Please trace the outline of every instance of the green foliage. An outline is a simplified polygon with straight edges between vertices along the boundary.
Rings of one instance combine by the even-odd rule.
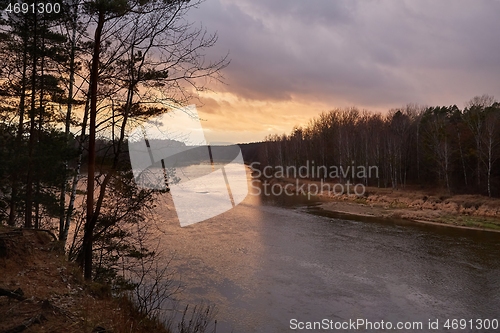
[[[49,128],[40,132],[38,137],[39,141],[32,155],[33,167],[32,171],[34,176],[39,182],[41,186],[40,190],[34,199],[42,206],[47,216],[57,217],[59,212],[58,199],[58,186],[63,180],[64,163],[65,159],[76,155],[76,150],[71,142],[67,143],[65,135],[58,130]],[[6,207],[10,199],[10,193],[11,179],[14,174],[20,179],[25,179],[28,171],[28,142],[27,138],[23,138],[20,143],[16,142],[16,127],[0,123],[0,163],[0,191],[2,195],[0,199],[1,204],[0,213],[1,218],[5,220],[7,212]],[[20,186],[18,195],[19,205],[24,205],[26,187]]]
[[[131,1],[125,0],[96,0],[90,1],[84,3],[85,10],[91,15],[95,15],[101,13],[107,16],[119,16],[123,15],[128,12],[131,8]]]
[[[141,189],[137,187],[134,181],[132,172],[129,170],[116,173],[109,182],[109,193],[106,197],[94,232],[94,259],[97,264],[94,268],[94,280],[111,285],[117,290],[133,287],[126,283],[121,274],[123,259],[138,260],[154,257],[155,253],[139,242],[138,238],[145,237],[137,234],[145,226],[148,213],[155,205],[155,199],[159,192],[157,191]],[[73,252],[78,253],[78,249]]]

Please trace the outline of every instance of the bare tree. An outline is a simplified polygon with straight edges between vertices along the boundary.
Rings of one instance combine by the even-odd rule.
[[[486,109],[485,124],[484,133],[482,139],[482,144],[484,148],[482,154],[483,160],[486,166],[487,172],[487,190],[490,197],[492,196],[491,183],[491,175],[494,163],[495,163],[499,156],[498,151],[498,147],[500,143],[500,135],[498,130],[500,126],[500,104],[495,102],[492,106]]]
[[[476,96],[470,100],[466,103],[466,107],[463,113],[463,117],[464,121],[467,125],[473,134],[476,145],[476,179],[478,187],[481,185],[481,160],[480,156],[482,148],[482,138],[484,130],[485,118],[485,108],[492,106],[495,101],[493,97],[488,95],[483,95],[481,96]]]
[[[158,0],[117,2],[92,1],[89,13],[96,18],[96,23],[90,81],[89,138],[88,176],[87,189],[87,215],[80,263],[84,269],[85,277],[90,280],[92,273],[92,254],[93,234],[106,194],[107,186],[118,170],[125,144],[127,129],[131,122],[140,121],[156,114],[166,112],[175,104],[185,103],[198,91],[203,90],[206,78],[220,79],[220,72],[227,64],[226,57],[214,62],[207,62],[202,51],[214,45],[217,39],[216,35],[209,35],[203,28],[195,29],[182,19],[190,8],[198,4],[180,0],[166,2]],[[112,132],[112,164],[104,174],[97,191],[97,200],[94,201],[96,178],[100,176],[96,168],[96,138],[98,131]],[[98,101],[102,110],[98,112]]]

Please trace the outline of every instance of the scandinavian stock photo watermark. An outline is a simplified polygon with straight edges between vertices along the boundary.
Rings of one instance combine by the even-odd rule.
[[[209,143],[206,139],[195,105],[186,107],[179,107],[149,120],[133,129],[129,135],[129,154],[135,181],[138,187],[170,192],[180,224],[186,226],[209,219],[232,209],[242,202],[248,195],[265,196],[305,196],[309,199],[315,196],[326,193],[336,196],[345,194],[361,196],[365,195],[367,179],[378,178],[378,166],[356,165],[353,160],[350,165],[316,165],[314,161],[307,161],[301,166],[275,166],[263,165],[259,162],[253,162],[249,166],[252,175],[250,181],[240,146],[232,144]]]
[[[378,178],[379,174],[378,166],[355,165],[354,161],[349,165],[345,166],[339,165],[316,165],[314,161],[306,161],[302,166],[272,166],[268,165],[262,166],[260,162],[254,162],[250,164],[250,169],[253,177],[251,183],[252,190],[250,193],[254,195],[275,196],[307,196],[308,200],[315,196],[326,193],[333,196],[348,195],[364,196],[366,192],[366,185],[362,181],[366,183],[368,179]],[[286,180],[283,182],[276,182],[276,180]]]
[[[170,192],[180,224],[183,227],[209,219],[230,210],[242,202],[248,194],[247,172],[239,145],[208,144],[196,108],[193,104],[192,106],[175,108],[170,111],[147,121],[134,129],[129,136],[129,151],[132,168],[136,184],[142,188],[166,191]]]

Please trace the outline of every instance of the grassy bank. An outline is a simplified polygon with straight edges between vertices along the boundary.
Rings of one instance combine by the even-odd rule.
[[[405,188],[401,189],[366,187],[365,192],[361,195],[354,194],[354,188],[345,189],[343,194],[333,192],[334,183],[329,183],[300,179],[298,183],[301,188],[306,190],[310,189],[309,194],[318,197],[324,202],[320,205],[323,209],[346,214],[361,216],[369,216],[381,218],[400,218],[425,223],[434,223],[456,227],[496,231],[500,232],[500,199],[490,198],[478,195],[450,195],[442,191],[434,189]],[[271,183],[290,184],[290,190],[295,191],[298,179],[282,178],[272,180]]]

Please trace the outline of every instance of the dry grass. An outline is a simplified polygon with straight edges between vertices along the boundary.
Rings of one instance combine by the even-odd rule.
[[[445,191],[438,189],[421,189],[417,187],[409,187],[401,189],[367,187],[363,196],[349,195],[335,195],[325,190],[318,196],[331,202],[323,205],[325,209],[345,212],[356,215],[365,215],[390,218],[394,217],[412,220],[442,223],[452,225],[494,230],[500,230],[500,199],[487,197],[479,195],[450,195]],[[270,181],[292,184],[296,184],[296,179],[282,179]],[[320,182],[300,179],[299,184],[320,184]],[[340,203],[351,203],[358,206],[345,205]],[[352,187],[349,192],[354,192]]]
[[[142,332],[150,332],[169,333],[166,329],[156,321],[145,317],[138,313],[131,302],[124,298],[112,298],[106,293],[96,294],[96,285],[84,283],[79,269],[73,263],[68,263],[63,253],[59,252],[51,238],[48,234],[31,230],[22,230],[20,234],[10,237],[4,237],[0,239],[3,250],[0,254],[0,288],[11,290],[20,288],[27,300],[20,301],[0,296],[0,332],[10,329],[21,324],[30,318],[38,317],[42,320],[31,325],[25,332],[56,333],[61,332],[90,333],[97,327],[105,328],[107,332],[121,333]],[[11,228],[0,226],[0,235],[11,232]]]
[[[500,230],[500,222],[498,219],[478,216],[456,215],[446,215],[439,218],[438,221],[442,223],[451,224],[455,225],[487,229]]]

